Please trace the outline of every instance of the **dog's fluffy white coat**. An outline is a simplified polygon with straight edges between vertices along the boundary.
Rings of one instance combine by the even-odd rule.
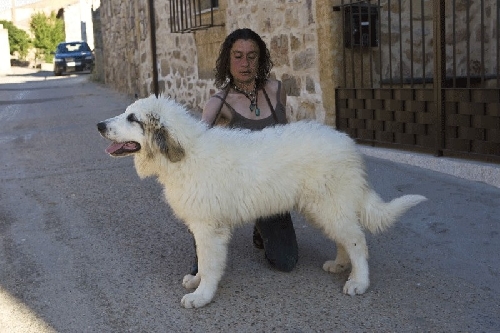
[[[323,231],[337,246],[336,259],[325,263],[323,267],[326,271],[337,273],[352,267],[349,278],[343,289],[344,293],[352,295],[364,293],[369,286],[368,253],[363,228],[373,232],[382,231],[394,223],[396,219],[408,209],[424,200],[421,195],[406,195],[386,203],[371,189],[367,181],[362,159],[353,141],[347,135],[314,121],[302,121],[256,131],[209,128],[189,114],[186,109],[173,100],[151,96],[137,101],[128,107],[125,113],[99,123],[99,129],[104,137],[115,142],[138,142],[142,149],[133,152],[136,170],[141,177],[156,176],[163,186],[166,200],[176,214],[192,232],[195,238],[199,263],[198,276],[185,275],[183,286],[197,289],[182,298],[181,304],[187,308],[204,306],[213,299],[226,264],[227,248],[232,228],[260,217],[292,210],[300,211],[309,222]]]

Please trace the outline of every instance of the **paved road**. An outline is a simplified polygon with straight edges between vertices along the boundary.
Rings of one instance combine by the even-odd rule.
[[[431,199],[408,212],[397,225],[384,234],[368,236],[372,284],[365,295],[352,297],[340,293],[347,275],[335,276],[321,271],[322,262],[334,257],[335,246],[299,216],[293,215],[301,254],[298,265],[292,273],[280,273],[269,268],[261,251],[252,247],[251,226],[236,230],[230,246],[228,268],[213,303],[197,310],[180,308],[180,299],[185,293],[180,282],[191,263],[193,251],[190,235],[162,200],[160,186],[152,179],[142,181],[136,176],[131,158],[112,159],[103,152],[108,143],[98,135],[95,124],[99,121],[118,114],[131,102],[130,98],[88,81],[89,75],[74,75],[55,79],[50,73],[16,69],[16,75],[0,78],[0,332],[348,332],[499,332],[500,326],[500,188],[405,164],[401,164],[370,156],[366,158],[370,180],[385,199],[408,193],[422,194]]]

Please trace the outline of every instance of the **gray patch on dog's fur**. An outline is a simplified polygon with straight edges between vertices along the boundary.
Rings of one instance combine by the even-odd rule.
[[[172,162],[179,162],[185,156],[185,152],[183,148],[179,143],[179,142],[172,138],[169,134],[167,130],[163,126],[160,128],[155,130],[153,134],[153,139],[158,146],[161,152]]]

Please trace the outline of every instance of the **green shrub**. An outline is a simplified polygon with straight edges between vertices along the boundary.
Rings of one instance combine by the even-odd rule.
[[[53,12],[48,16],[42,12],[32,14],[30,24],[30,29],[34,36],[33,43],[34,47],[37,49],[36,56],[38,59],[42,59],[46,62],[52,62],[53,58],[51,52],[55,51],[58,44],[59,43],[65,40],[64,20],[55,17],[57,13]]]
[[[31,46],[31,40],[27,32],[23,30],[16,27],[12,22],[4,20],[0,20],[0,24],[2,24],[4,28],[8,30],[8,36],[10,48],[10,54],[13,55],[17,51],[21,60],[25,60],[29,50]]]

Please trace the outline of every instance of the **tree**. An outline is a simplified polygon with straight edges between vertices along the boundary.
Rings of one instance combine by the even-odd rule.
[[[25,60],[31,45],[31,40],[27,32],[23,30],[16,27],[12,22],[4,20],[0,20],[0,24],[2,24],[4,28],[8,30],[8,37],[10,48],[10,54],[13,55],[17,51],[21,60]]]
[[[39,12],[31,15],[30,29],[34,36],[33,44],[37,51],[37,58],[43,58],[45,62],[52,62],[53,58],[52,52],[54,51],[59,43],[65,40],[64,21],[56,16],[56,12],[51,12],[50,16],[47,16],[44,12]]]

